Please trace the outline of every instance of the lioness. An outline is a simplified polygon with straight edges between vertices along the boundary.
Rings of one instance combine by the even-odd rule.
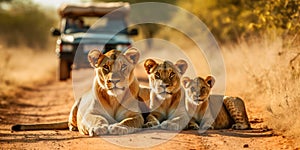
[[[181,77],[185,72],[188,66],[185,60],[179,60],[174,64],[169,61],[165,61],[161,63],[157,63],[154,59],[148,59],[144,62],[144,66],[149,78],[150,96],[150,113],[146,120],[145,127],[156,128],[161,127],[159,128],[170,130],[180,130],[184,128],[187,124],[189,120],[188,115],[185,109],[184,104],[184,91],[182,87],[180,81]]]
[[[80,133],[95,136],[107,134],[125,134],[132,133],[139,130],[142,126],[144,122],[139,105],[138,99],[142,97],[147,97],[147,90],[140,88],[137,80],[134,75],[133,71],[139,59],[140,53],[135,49],[130,47],[124,54],[119,51],[112,50],[104,54],[97,50],[91,50],[88,55],[88,59],[95,72],[95,76],[91,90],[86,93],[78,100],[74,104],[71,110],[68,122],[55,124],[57,126],[49,125],[17,125],[12,127],[13,130],[34,130],[38,128],[45,129],[60,129],[68,126],[70,130],[79,130]],[[140,92],[144,95],[139,95]]]
[[[206,79],[199,77],[194,78],[196,79],[191,79],[188,77],[183,77],[182,84],[185,89],[186,95],[186,108],[191,119],[188,125],[188,129],[223,129],[227,128],[240,129],[246,129],[250,128],[250,126],[244,104],[243,100],[237,97],[232,97],[220,95],[210,95],[211,88],[212,88],[216,80],[211,76],[207,76]],[[207,111],[206,115],[203,114]]]

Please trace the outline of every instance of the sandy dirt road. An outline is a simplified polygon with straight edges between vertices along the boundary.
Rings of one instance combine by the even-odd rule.
[[[66,121],[68,117],[70,109],[74,101],[74,95],[72,89],[72,79],[64,82],[53,81],[46,85],[42,85],[38,87],[23,87],[23,92],[19,94],[18,99],[9,99],[1,101],[0,110],[0,149],[128,149],[132,148],[153,149],[244,149],[295,149],[293,140],[274,132],[270,129],[263,127],[263,118],[252,117],[259,116],[259,111],[251,107],[252,103],[247,103],[248,113],[251,122],[252,130],[239,131],[231,130],[215,130],[207,131],[201,134],[197,131],[182,131],[178,133],[160,130],[146,130],[133,134],[121,136],[112,136],[90,137],[82,135],[78,132],[63,131],[59,130],[53,131],[42,131],[10,132],[10,126],[16,123],[42,123],[62,121]]]

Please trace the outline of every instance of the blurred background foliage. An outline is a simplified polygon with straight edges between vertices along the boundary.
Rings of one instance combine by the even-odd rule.
[[[1,44],[10,47],[17,47],[21,45],[32,48],[39,49],[46,48],[48,45],[50,37],[50,29],[56,21],[53,13],[49,13],[50,11],[43,8],[34,3],[30,0],[0,0],[0,34]]]
[[[178,1],[178,5],[190,11],[199,17],[208,27],[214,35],[218,40],[218,41],[223,43],[230,42],[235,42],[241,39],[247,39],[253,36],[261,36],[266,37],[273,39],[279,36],[284,38],[287,37],[292,37],[293,40],[299,33],[300,25],[300,1],[296,0],[256,0],[252,1],[246,0],[212,0],[208,1],[204,0],[189,0],[189,2]]]
[[[251,39],[251,37],[256,36],[273,39],[279,36],[286,40],[287,45],[299,40],[298,33],[299,35],[300,23],[300,1],[296,0],[257,0],[253,1],[245,0],[190,0],[183,1],[177,0],[123,0],[132,4],[142,2],[162,2],[177,5],[191,12],[200,18],[208,27],[216,38],[219,43],[224,44],[237,42],[242,39],[244,40]],[[58,22],[56,10],[46,9],[34,3],[30,0],[0,0],[0,35],[1,43],[7,46],[16,46],[23,44],[29,47],[38,48],[43,48],[47,46],[49,42],[50,36],[49,30],[52,26],[56,26]],[[161,28],[159,25],[151,24],[141,25],[142,30],[148,39],[155,36]],[[95,1],[100,1],[111,2],[116,0],[92,0]]]

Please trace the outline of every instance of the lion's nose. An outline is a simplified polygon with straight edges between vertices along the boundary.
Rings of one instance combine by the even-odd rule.
[[[116,80],[110,79],[112,80],[108,80],[108,83],[112,83],[115,84],[121,81],[117,79]]]
[[[170,86],[169,84],[161,84],[160,87],[162,88],[166,88]]]
[[[194,98],[196,99],[201,97],[201,94],[198,94],[194,95]]]

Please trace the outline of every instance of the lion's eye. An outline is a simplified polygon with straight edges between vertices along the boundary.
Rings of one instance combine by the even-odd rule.
[[[175,75],[174,71],[173,73],[172,71],[169,76],[170,79],[174,77]]]
[[[103,67],[103,71],[108,72],[109,72],[109,66],[108,65],[104,65]]]
[[[160,76],[159,72],[156,72],[155,74],[155,78],[158,79],[160,78]]]
[[[192,92],[196,90],[195,89],[194,87],[191,87],[191,90]]]
[[[127,65],[126,64],[122,64],[121,69],[121,71],[125,71],[127,67]]]

